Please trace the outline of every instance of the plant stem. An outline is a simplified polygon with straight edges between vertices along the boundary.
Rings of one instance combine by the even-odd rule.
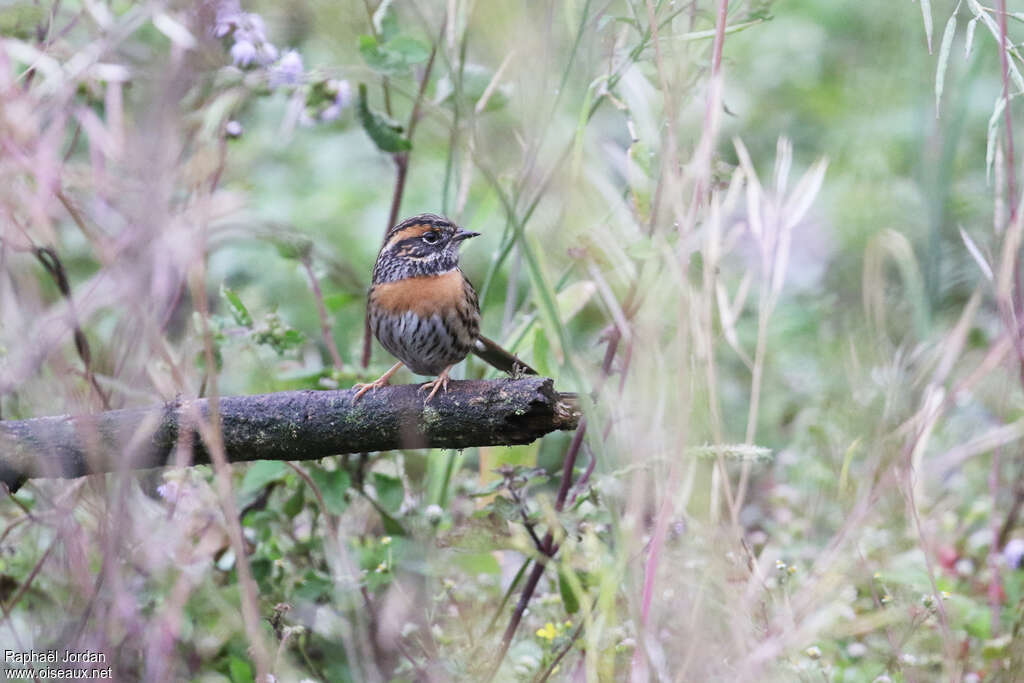
[[[338,372],[343,371],[343,362],[331,331],[329,319],[320,285],[312,267],[311,259],[307,254],[301,261],[306,271],[315,300],[317,308],[323,340],[331,356],[334,368]]]

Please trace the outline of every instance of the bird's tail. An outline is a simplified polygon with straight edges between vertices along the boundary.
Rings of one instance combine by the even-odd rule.
[[[495,342],[481,335],[474,344],[473,353],[498,369],[512,375],[520,375],[525,374],[538,375],[537,371],[525,363],[515,355],[507,351]]]

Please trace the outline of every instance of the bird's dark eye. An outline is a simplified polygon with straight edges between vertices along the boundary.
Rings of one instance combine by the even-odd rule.
[[[430,231],[423,235],[422,240],[428,244],[435,244],[440,241],[441,237],[439,232],[435,231]]]

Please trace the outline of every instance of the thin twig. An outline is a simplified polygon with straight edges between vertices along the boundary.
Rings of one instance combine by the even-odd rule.
[[[501,647],[492,668],[489,680],[495,676],[509,648],[527,607],[545,570],[545,561],[539,557],[525,586],[508,625],[503,635]],[[575,433],[564,458],[562,478],[555,505],[555,511],[559,513],[563,510],[573,483],[572,474],[585,437],[587,423],[585,417],[581,417]],[[599,392],[610,372],[622,336],[616,328],[609,338],[595,395]],[[549,530],[542,541],[543,554],[552,559],[560,547],[554,543],[553,532]],[[627,302],[632,300],[632,293],[627,298]]]
[[[74,342],[78,354],[83,364],[85,378],[94,391],[104,409],[110,409],[109,396],[102,391],[94,375],[92,365],[92,355],[88,340],[80,325],[75,309],[70,286],[63,263],[54,249],[47,247],[37,247],[34,251],[36,257],[53,279],[62,297],[66,300],[71,321]]]
[[[206,262],[200,259],[196,267],[197,272],[192,284],[192,296],[199,313],[208,383],[210,392],[208,416],[205,420],[196,412],[194,423],[199,428],[201,439],[206,446],[214,466],[216,485],[226,521],[225,525],[235,556],[235,563],[240,591],[240,600],[243,623],[259,680],[266,680],[270,670],[270,662],[260,623],[258,600],[258,588],[254,579],[246,551],[231,479],[231,471],[225,450],[219,406],[218,376],[206,289],[207,281]],[[203,222],[199,238],[205,243],[207,226]]]
[[[331,327],[321,288],[311,263],[311,257],[306,253],[301,260],[307,274],[316,304],[320,323],[322,338],[331,356],[334,368],[338,372],[343,371],[343,362],[331,331]]]
[[[1010,222],[1016,218],[1017,206],[1015,195],[1016,189],[1013,130],[1011,111],[1011,100],[1009,94],[1008,60],[1006,0],[999,0],[998,5],[1000,42],[1001,74],[1003,87],[1002,96],[1005,102],[1004,113],[1004,118],[1006,129],[1006,160],[1007,198],[1010,208]]]

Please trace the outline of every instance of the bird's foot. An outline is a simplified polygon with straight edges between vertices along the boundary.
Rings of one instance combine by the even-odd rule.
[[[353,403],[357,402],[364,394],[383,386],[386,386],[390,383],[388,379],[381,378],[369,383],[357,383],[352,388],[357,390],[357,391],[352,400]]]
[[[379,378],[371,383],[357,383],[352,388],[358,390],[352,400],[353,404],[357,402],[363,395],[372,390],[388,385],[391,377],[402,366],[401,362],[397,363]]]
[[[450,367],[444,369],[435,380],[423,384],[418,391],[425,391],[431,389],[424,401],[425,404],[430,402],[430,401],[440,389],[443,389],[446,393],[450,379],[449,374]]]

